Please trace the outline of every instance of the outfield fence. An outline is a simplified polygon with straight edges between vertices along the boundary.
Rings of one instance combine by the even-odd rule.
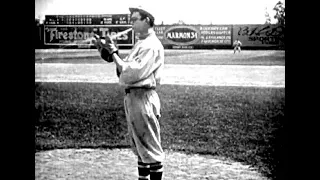
[[[166,49],[210,49],[214,48],[227,49],[233,48],[233,42],[238,38],[242,43],[242,47],[252,49],[256,48],[263,49],[285,49],[285,43],[284,34],[285,28],[283,25],[269,24],[248,24],[212,25],[214,24],[206,25],[182,24],[184,25],[155,25],[154,29],[158,38]],[[38,24],[35,31],[36,35],[37,48],[51,48],[64,47],[76,49],[83,48],[94,48],[94,47],[91,41],[85,41],[85,40],[93,37],[93,34],[98,34],[103,37],[109,34],[115,34],[131,27],[131,25],[127,24],[121,25],[117,24],[107,25],[80,25]],[[133,31],[129,33],[121,36],[117,38],[117,43],[120,48],[131,48],[137,40]],[[75,42],[83,41],[83,43],[75,43]]]

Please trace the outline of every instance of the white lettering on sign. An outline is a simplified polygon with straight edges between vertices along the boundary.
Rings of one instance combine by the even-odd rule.
[[[215,26],[200,26],[200,30],[207,31],[219,31],[217,30],[223,31],[228,30],[228,27],[224,26],[217,26],[219,27]]]
[[[208,35],[230,35],[231,33],[231,31],[201,31],[201,34]]]
[[[218,30],[219,28],[220,27],[213,26],[205,27],[207,26],[202,27],[204,26],[200,26],[200,30],[208,30],[206,31],[214,30]]]
[[[157,35],[158,34],[163,34],[163,31],[155,31]]]
[[[61,37],[63,34],[63,32],[58,32],[58,39],[63,39]]]
[[[73,33],[71,32],[69,32],[69,39],[72,40],[73,38]]]
[[[230,40],[216,39],[210,39],[206,40],[202,39],[201,42],[201,43],[206,44],[222,44],[231,43],[231,41]]]
[[[110,31],[109,30],[109,28],[99,28],[99,31],[103,32],[102,33],[102,37],[106,37],[106,32]]]
[[[63,39],[67,39],[67,37],[68,33],[66,32],[64,32],[63,35]]]
[[[215,33],[218,35],[227,34],[227,35],[232,33],[229,31],[216,31]]]
[[[165,30],[166,27],[162,26],[162,27],[157,26],[159,27],[154,27],[155,30]]]
[[[52,41],[54,37],[57,37],[57,28],[49,28],[46,30],[50,32],[50,43]]]
[[[67,28],[63,28],[59,29],[56,27],[52,28],[47,26],[46,31],[49,32],[49,42],[53,42],[55,40],[85,40],[90,38],[94,36],[95,32],[89,32],[77,31],[77,29],[68,32],[68,30]],[[109,28],[103,28],[99,29],[101,31],[102,37],[105,37],[106,35],[110,35],[112,36],[117,34],[117,32],[111,31],[113,32],[109,32]],[[116,38],[118,39],[116,40],[128,40],[129,38],[130,37],[126,34]]]
[[[201,43],[206,44],[214,43],[217,44],[219,43],[219,40],[201,40]]]
[[[231,26],[200,26],[200,30],[201,38],[202,39],[201,43],[208,44],[225,44],[231,42]]]
[[[205,39],[226,39],[227,36],[204,36]]]
[[[77,35],[77,39],[83,39],[83,33],[81,32],[80,31]]]
[[[92,38],[91,33],[87,32],[86,32],[82,33],[84,34],[84,39],[89,39],[91,36]]]
[[[195,32],[168,32],[167,34],[167,38],[172,39],[193,39],[197,38],[197,33]]]
[[[177,46],[173,45],[172,48],[175,49],[192,49],[195,47],[193,46]]]
[[[167,27],[154,27],[154,29],[157,35],[158,34],[163,34],[166,28]]]
[[[182,25],[184,26],[173,26],[165,30],[163,38],[167,43],[176,45],[180,45],[184,46],[185,45],[189,45],[197,43],[199,40],[199,36],[200,34],[198,29],[192,26]]]
[[[204,30],[206,31],[201,31],[201,34],[209,34],[207,35],[211,34],[215,34],[215,31],[210,31]]]
[[[104,37],[108,36],[106,35],[113,36],[117,34],[117,32],[112,31],[114,32],[109,32],[109,28],[99,28],[99,32],[100,31],[102,32],[101,36]],[[127,40],[129,38],[127,34],[125,34],[119,37],[117,37],[117,40]]]

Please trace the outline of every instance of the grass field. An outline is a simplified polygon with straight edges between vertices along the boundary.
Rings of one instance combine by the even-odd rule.
[[[165,50],[165,64],[183,64],[216,65],[276,65],[285,66],[285,51],[271,50],[244,50],[240,53],[233,54],[233,50]],[[99,56],[97,50],[92,49],[88,50],[77,51],[73,50],[58,50],[54,51],[46,50],[35,50],[35,62],[40,63],[102,63],[103,61]],[[129,52],[129,50],[120,50],[120,56],[125,57]]]
[[[160,121],[162,137],[162,144],[164,148],[189,153],[212,154],[220,158],[226,158],[252,165],[266,176],[276,180],[283,169],[284,140],[285,88],[224,87],[204,86],[163,85],[157,90],[162,104],[162,117]],[[129,147],[126,137],[127,129],[123,104],[124,90],[117,84],[79,83],[37,83],[35,85],[35,151],[39,151],[60,148],[98,148]],[[165,50],[165,64],[236,65],[272,65],[285,66],[285,52],[268,50],[243,51],[239,54],[233,54],[233,50]],[[35,63],[105,63],[98,55],[96,50],[35,50]],[[120,50],[122,58],[128,54],[129,50]]]
[[[211,154],[223,158],[228,158],[257,167],[265,176],[276,179],[280,172],[283,161],[284,117],[285,109],[285,88],[255,88],[233,87],[163,85],[158,90],[162,105],[162,117],[160,121],[163,148],[190,153]],[[38,151],[59,148],[96,148],[129,147],[126,138],[127,129],[123,104],[124,90],[117,84],[57,83],[35,83],[35,110],[37,117],[35,121],[35,150]]]

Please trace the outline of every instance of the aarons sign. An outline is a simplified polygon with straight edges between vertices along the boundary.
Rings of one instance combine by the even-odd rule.
[[[163,38],[164,41],[167,41],[168,44],[181,45],[188,45],[197,44],[197,43],[200,39],[200,35],[199,30],[194,27],[190,26],[173,26],[164,31]]]
[[[231,46],[232,42],[231,43],[232,37],[231,39],[232,33],[232,25],[158,25],[154,27],[157,36],[163,45],[169,45],[182,46],[180,47],[187,46],[185,47],[196,45],[204,45],[225,46]]]

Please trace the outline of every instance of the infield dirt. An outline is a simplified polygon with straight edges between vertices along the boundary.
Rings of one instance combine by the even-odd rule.
[[[97,180],[104,179],[121,180],[138,179],[137,166],[137,160],[133,153],[127,149],[100,150],[98,149],[65,149],[63,150],[57,149],[55,150],[40,152],[35,154],[35,176],[37,180],[44,179],[66,179],[89,180],[93,179]],[[164,171],[163,180],[170,180],[174,179],[179,180],[193,180],[197,179],[216,180],[224,179],[233,180],[268,180],[255,170],[246,165],[228,160],[222,160],[206,155],[188,155],[183,153],[168,151],[166,151],[166,159],[164,163]]]

